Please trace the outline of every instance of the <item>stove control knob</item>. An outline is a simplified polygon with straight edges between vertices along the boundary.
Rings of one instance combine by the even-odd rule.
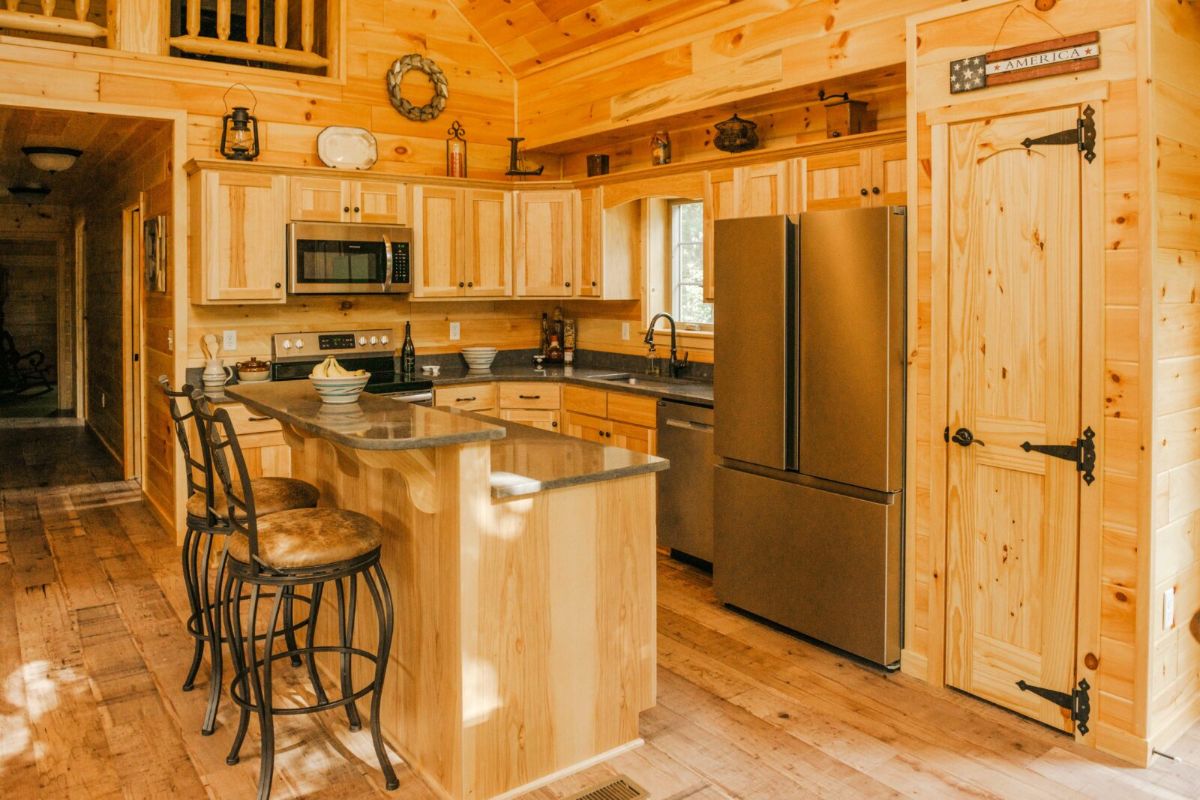
[[[389,338],[387,335],[383,335],[385,336],[380,337],[380,344],[386,346],[389,342]]]
[[[367,341],[365,336],[360,336],[358,339],[358,344],[361,346],[365,345]]]
[[[378,344],[378,338],[375,336],[371,336],[369,340],[371,345],[375,345]]]
[[[304,345],[304,341],[299,338],[295,340],[294,345],[296,349],[303,349]]]
[[[290,350],[292,345],[290,340],[286,339],[282,341],[282,346],[285,351]]]

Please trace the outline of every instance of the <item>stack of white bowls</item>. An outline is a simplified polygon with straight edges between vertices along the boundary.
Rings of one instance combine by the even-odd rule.
[[[492,347],[466,347],[462,349],[462,354],[470,371],[488,371],[498,352],[496,348]]]

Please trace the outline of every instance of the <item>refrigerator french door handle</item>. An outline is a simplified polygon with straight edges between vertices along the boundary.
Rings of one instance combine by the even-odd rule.
[[[689,430],[704,431],[712,431],[714,426],[707,424],[688,420],[668,419],[664,421],[666,426]]]

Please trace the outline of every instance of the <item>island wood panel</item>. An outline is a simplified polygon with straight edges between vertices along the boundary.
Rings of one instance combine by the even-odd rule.
[[[415,771],[446,797],[491,797],[638,740],[638,713],[655,705],[655,479],[650,474],[552,491],[501,503],[490,500],[490,445],[486,443],[395,453],[341,450],[322,438],[301,438],[288,428],[295,474],[319,486],[323,503],[362,511],[384,525],[383,564],[394,598],[396,625],[382,707],[384,735]],[[360,583],[355,644],[371,650],[377,643],[377,626],[367,592]],[[336,592],[327,587],[317,633],[319,642],[336,640]],[[425,511],[414,506],[412,485],[432,487]],[[337,658],[319,660],[325,679],[336,686]],[[372,673],[364,663],[353,668],[355,685],[363,685]]]
[[[189,60],[11,38],[0,44],[0,71],[6,76],[5,93],[55,99],[91,101],[187,110],[189,157],[208,158],[216,154],[225,105],[222,98],[229,86],[242,81],[253,88],[265,163],[319,166],[315,137],[328,125],[359,125],[374,132],[379,142],[378,172],[409,174],[445,174],[444,124],[432,131],[429,125],[404,118],[390,106],[383,75],[398,55],[396,42],[410,41],[411,49],[433,59],[445,73],[452,90],[442,119],[459,119],[470,135],[472,177],[501,177],[508,162],[507,136],[511,135],[516,80],[447,0],[356,0],[345,5],[344,81],[205,63]],[[414,75],[404,84],[414,103],[424,103],[429,88]]]
[[[1155,197],[1152,224],[1156,226],[1152,263],[1155,307],[1154,434],[1153,552],[1151,558],[1150,638],[1152,647],[1150,667],[1149,736],[1157,749],[1167,748],[1200,717],[1200,431],[1200,312],[1196,289],[1200,282],[1200,135],[1196,127],[1200,95],[1194,79],[1200,64],[1200,14],[1186,4],[1155,0],[1150,6],[1153,141]],[[1174,593],[1174,620],[1164,619],[1165,592]]]
[[[870,0],[838,7],[818,2],[779,5],[771,2],[747,2],[731,5],[551,64],[522,77],[518,125],[533,149],[627,125],[647,123],[718,105],[731,104],[811,84],[817,75],[827,82],[858,73],[891,66],[904,61],[904,17],[945,4],[945,0],[914,0],[903,4]],[[578,96],[588,96],[590,103],[578,103]]]
[[[963,10],[951,9],[917,16],[909,24],[910,154],[920,154],[917,162],[909,164],[910,206],[917,209],[910,222],[910,314],[915,314],[916,342],[910,353],[914,384],[908,464],[911,497],[909,528],[914,534],[907,548],[907,610],[903,669],[940,685],[947,619],[945,613],[945,399],[946,367],[940,353],[945,341],[945,228],[939,225],[947,199],[938,185],[944,178],[945,141],[935,138],[936,123],[977,113],[979,118],[1064,105],[1087,98],[1100,111],[1100,174],[1083,179],[1097,181],[1104,198],[1102,219],[1084,222],[1085,291],[1103,291],[1097,302],[1103,307],[1102,360],[1087,361],[1097,350],[1085,347],[1084,394],[1108,397],[1112,374],[1138,374],[1141,397],[1124,392],[1117,427],[1102,421],[1098,482],[1081,492],[1086,504],[1102,497],[1094,513],[1085,509],[1080,552],[1079,645],[1076,679],[1086,677],[1092,687],[1092,732],[1083,742],[1139,763],[1150,757],[1145,736],[1145,659],[1139,655],[1138,590],[1143,564],[1130,575],[1129,563],[1148,556],[1149,544],[1141,512],[1147,477],[1141,462],[1147,338],[1140,331],[1146,319],[1138,284],[1141,206],[1136,171],[1111,160],[1137,140],[1138,102],[1135,6],[1123,2],[1059,3],[1050,12],[1014,13],[997,43],[996,32],[1014,4],[979,2]],[[951,96],[945,79],[949,60],[1046,37],[1045,24],[1037,14],[1067,34],[1100,28],[1104,56],[1100,70]],[[1083,408],[1085,421],[1113,420],[1114,408],[1098,400],[1096,409]],[[1096,280],[1093,264],[1099,258],[1111,283]],[[1135,446],[1106,449],[1110,435],[1116,443],[1132,441]]]

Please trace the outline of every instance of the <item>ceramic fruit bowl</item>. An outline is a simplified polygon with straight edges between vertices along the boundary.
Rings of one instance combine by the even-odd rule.
[[[498,352],[496,348],[488,347],[470,347],[461,349],[462,355],[467,364],[469,369],[477,371],[488,370],[493,362]]]
[[[308,376],[310,381],[323,403],[331,405],[342,405],[355,403],[370,378],[370,373],[359,376],[325,377]]]

